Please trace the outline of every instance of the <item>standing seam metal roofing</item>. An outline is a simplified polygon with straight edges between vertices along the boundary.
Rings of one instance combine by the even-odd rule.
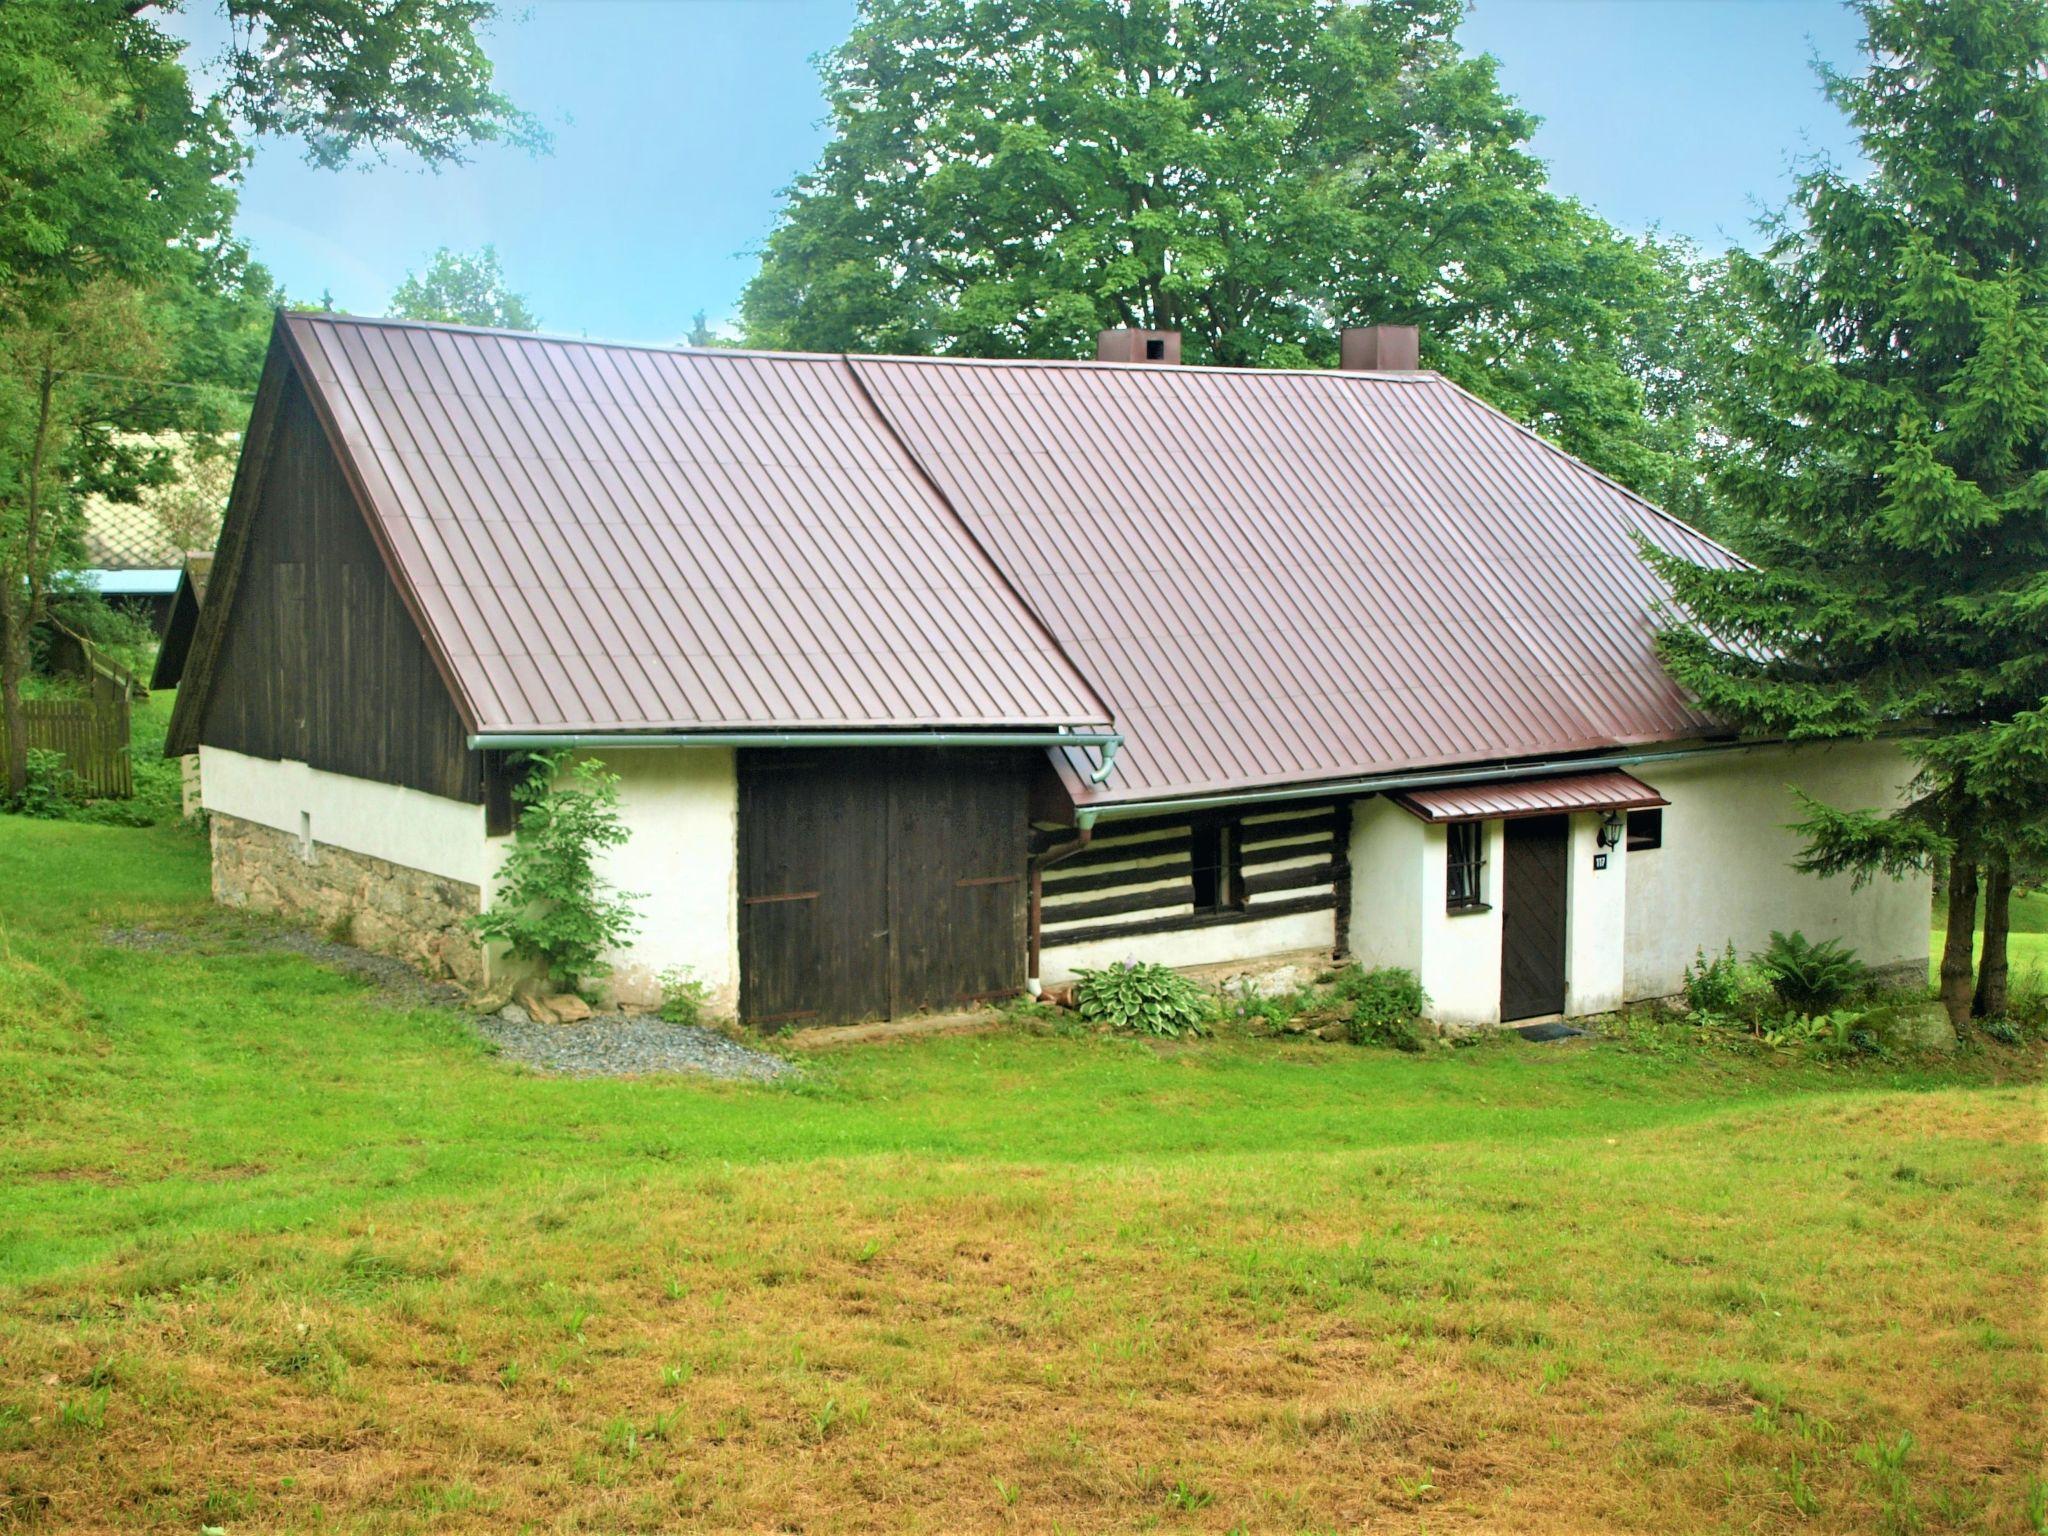
[[[1091,786],[1080,751],[1056,753],[1079,803],[1097,805],[1580,752],[1715,733],[1658,665],[1652,645],[1662,587],[1636,554],[1635,537],[1714,566],[1736,558],[1436,375],[683,351],[320,315],[285,318],[294,350],[477,731],[1100,726],[1113,720],[1127,740],[1109,787]]]
[[[1569,811],[1637,809],[1666,806],[1670,802],[1648,785],[1619,770],[1405,791],[1391,796],[1398,805],[1420,819],[1432,823],[1516,818]]]
[[[1072,770],[1068,781],[1084,804],[1155,798],[1583,751],[1713,733],[1654,657],[1655,606],[1666,592],[1637,554],[1634,536],[1708,564],[1734,565],[1735,557],[1434,374],[1378,374],[852,357],[849,362],[919,461],[1114,710],[1127,741],[1110,788],[1095,792]]]
[[[323,315],[287,315],[284,325],[315,401],[341,446],[475,731],[511,732],[817,728],[1052,728],[1108,725],[1109,711],[896,441],[840,358],[712,356]]]

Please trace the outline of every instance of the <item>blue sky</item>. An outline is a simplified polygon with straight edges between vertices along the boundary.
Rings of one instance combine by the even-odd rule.
[[[549,330],[657,342],[679,338],[698,307],[720,320],[732,312],[787,183],[814,160],[823,141],[823,104],[811,58],[846,35],[853,0],[536,0],[499,24],[492,49],[503,87],[555,133],[551,156],[492,151],[438,175],[401,165],[333,173],[305,167],[291,143],[261,144],[242,197],[241,230],[297,301],[314,301],[326,290],[343,309],[379,313],[395,285],[441,244],[468,250],[490,242]],[[1534,141],[1557,186],[1631,231],[1657,226],[1715,247],[1749,240],[1757,203],[1783,199],[1793,158],[1817,151],[1848,157],[1852,142],[1809,71],[1812,54],[1852,64],[1859,28],[1835,0],[1476,0],[1461,36],[1469,50],[1495,54],[1505,88],[1546,120]],[[185,24],[200,58],[211,48],[214,24],[201,4]]]

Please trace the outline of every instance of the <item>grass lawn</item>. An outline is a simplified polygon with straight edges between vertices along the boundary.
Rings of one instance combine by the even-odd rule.
[[[446,1016],[390,1009],[354,982],[238,939],[250,926],[208,909],[203,846],[185,833],[0,821],[0,1527],[53,1531],[1191,1530],[2025,1532],[2043,1522],[2042,1109],[2038,1052],[1980,1046],[1952,1059],[1839,1068],[1678,1048],[1500,1043],[1421,1056],[1231,1038],[1174,1048],[1025,1034],[946,1039],[815,1057],[800,1087],[550,1080],[508,1068]],[[112,923],[177,928],[192,942],[140,952],[102,942]]]

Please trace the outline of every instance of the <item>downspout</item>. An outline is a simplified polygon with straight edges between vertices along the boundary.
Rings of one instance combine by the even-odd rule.
[[[1070,842],[1049,849],[1031,860],[1029,892],[1027,990],[1033,998],[1042,994],[1040,971],[1043,918],[1043,873],[1046,868],[1084,850],[1092,842],[1093,828],[1084,826]]]

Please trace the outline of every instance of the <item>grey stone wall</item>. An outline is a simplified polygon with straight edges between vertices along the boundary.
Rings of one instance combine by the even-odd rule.
[[[217,811],[210,815],[213,895],[221,903],[278,913],[311,923],[359,947],[404,958],[428,974],[478,986],[484,979],[483,948],[464,923],[481,909],[479,887],[317,842],[304,850],[298,837]]]

